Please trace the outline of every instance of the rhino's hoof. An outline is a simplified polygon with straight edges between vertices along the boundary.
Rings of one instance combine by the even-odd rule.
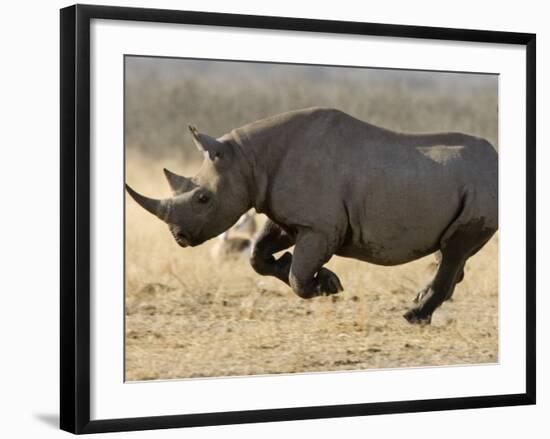
[[[429,325],[431,322],[431,314],[427,315],[421,312],[421,310],[417,308],[412,308],[403,315],[403,316],[408,322],[412,324]]]
[[[319,295],[331,295],[336,294],[344,290],[342,285],[337,275],[328,269],[322,268],[318,273],[317,277],[318,283]]]

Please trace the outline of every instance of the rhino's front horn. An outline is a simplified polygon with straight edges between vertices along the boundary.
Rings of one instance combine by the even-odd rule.
[[[169,200],[159,200],[146,197],[140,194],[135,191],[127,184],[125,184],[126,189],[133,199],[142,207],[149,212],[166,222],[168,217],[170,202]]]
[[[167,180],[174,194],[180,194],[186,192],[190,190],[195,186],[193,182],[189,179],[183,176],[178,175],[172,172],[165,168],[164,169],[164,173]]]

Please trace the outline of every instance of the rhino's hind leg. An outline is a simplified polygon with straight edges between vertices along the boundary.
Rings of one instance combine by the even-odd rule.
[[[459,257],[446,256],[444,255],[434,280],[426,287],[425,291],[421,292],[421,296],[418,300],[418,304],[405,313],[404,317],[411,323],[430,323],[432,314],[437,307],[440,306],[447,296],[451,294],[457,282],[458,274],[461,270],[463,264]]]
[[[327,262],[334,253],[331,248],[328,241],[324,235],[310,231],[300,232],[297,240],[292,261],[289,277],[289,283],[295,293],[302,298],[307,299],[322,295],[332,295],[344,290],[339,279],[335,273],[323,267],[323,264]]]
[[[289,285],[289,273],[292,260],[292,256],[289,252],[285,252],[279,259],[275,259],[273,254],[288,248],[294,245],[294,239],[289,235],[275,223],[268,219],[258,236],[253,246],[250,262],[254,270],[259,274],[269,276],[274,276]]]
[[[418,292],[413,300],[414,303],[420,303],[429,291],[433,284],[433,279],[427,285]],[[464,277],[464,266],[457,276],[456,284],[460,283]],[[436,252],[437,267],[441,266],[442,255],[440,251]],[[452,295],[445,299],[450,300]],[[438,267],[436,270],[437,271]]]
[[[486,227],[483,220],[474,220],[467,223],[458,225],[452,229],[452,234],[446,238],[442,246],[442,257],[438,270],[434,279],[420,295],[417,305],[409,310],[404,316],[410,323],[430,323],[432,315],[436,308],[440,306],[442,302],[449,299],[452,295],[456,284],[461,281],[464,275],[464,267],[467,259],[477,252],[491,237],[497,229]]]
[[[468,259],[485,245],[498,228],[498,211],[495,195],[489,192],[480,192],[467,187],[464,191],[461,210],[456,218],[449,226],[440,239],[441,260],[435,277],[426,290],[420,293],[417,305],[410,309],[404,316],[410,323],[430,323],[432,314],[436,308],[440,306],[442,302],[451,298],[456,285],[464,277],[464,267]]]
[[[413,302],[419,304],[429,291],[433,284],[433,280],[417,293],[417,294]],[[470,258],[479,252],[488,241],[492,235],[492,233],[488,238],[479,245],[469,254],[468,258]],[[456,280],[455,285],[460,283],[464,278],[464,271],[465,263],[462,268],[459,272]],[[439,250],[436,255],[438,267],[440,266],[442,258],[442,254]],[[452,300],[452,296],[454,292],[454,287],[449,293],[445,300]]]

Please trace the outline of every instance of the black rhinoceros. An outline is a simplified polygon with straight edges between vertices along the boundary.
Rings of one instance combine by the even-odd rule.
[[[404,316],[411,323],[429,323],[433,312],[442,302],[451,297],[456,284],[463,279],[465,262],[486,243],[498,228],[498,155],[492,145],[484,139],[459,133],[411,134],[398,133],[366,123],[338,110],[314,107],[285,113],[246,125],[216,139],[190,128],[195,145],[204,153],[204,163],[197,175],[189,178],[165,172],[174,194],[171,198],[159,200],[144,197],[127,186],[127,190],[137,203],[167,223],[176,241],[182,246],[196,246],[228,229],[251,207],[269,218],[255,243],[251,258],[252,267],[260,274],[274,276],[289,285],[298,296],[307,299],[317,296],[337,293],[343,289],[337,275],[323,266],[334,255],[353,258],[381,265],[398,265],[441,251],[441,259],[436,275],[419,294],[417,302]],[[272,255],[295,245],[293,254],[287,252],[277,259]]]

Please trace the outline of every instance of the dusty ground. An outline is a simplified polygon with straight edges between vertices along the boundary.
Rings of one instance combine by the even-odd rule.
[[[299,298],[288,287],[277,280],[256,275],[245,258],[221,263],[213,259],[210,253],[213,241],[196,248],[182,249],[175,243],[164,224],[127,199],[126,215],[126,380],[135,380],[280,373],[498,362],[498,283],[497,271],[498,237],[493,238],[483,250],[468,262],[464,281],[457,287],[453,300],[444,304],[434,315],[431,326],[411,326],[401,316],[410,306],[417,290],[433,275],[435,257],[428,257],[399,267],[382,267],[335,256],[327,265],[340,276],[345,291],[336,297],[323,297],[308,301]],[[128,182],[138,177],[144,192],[153,196],[168,195],[161,171],[165,163],[150,167],[134,160],[128,167]]]

